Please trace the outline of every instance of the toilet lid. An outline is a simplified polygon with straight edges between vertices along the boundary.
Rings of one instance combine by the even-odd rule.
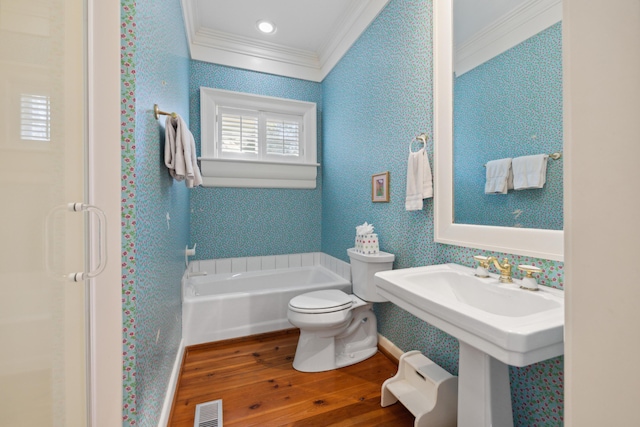
[[[353,304],[353,299],[345,293],[339,290],[319,290],[299,295],[291,299],[288,306],[294,311],[302,313],[324,313],[344,310],[350,308]]]

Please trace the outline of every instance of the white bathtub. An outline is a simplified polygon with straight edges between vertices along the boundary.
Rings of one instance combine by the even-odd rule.
[[[218,274],[185,278],[183,282],[183,338],[186,346],[285,329],[294,327],[287,320],[287,309],[289,300],[295,296],[310,291],[324,289],[339,289],[351,294],[351,282],[323,266],[317,265],[247,272]]]

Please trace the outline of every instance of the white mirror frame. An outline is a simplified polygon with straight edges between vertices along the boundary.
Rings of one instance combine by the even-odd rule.
[[[535,257],[543,259],[564,261],[564,232],[560,230],[550,230],[459,224],[453,223],[453,72],[453,15],[452,0],[439,0],[433,2],[433,37],[434,73],[433,77],[434,91],[434,168],[435,174],[434,185],[434,240],[440,243]]]

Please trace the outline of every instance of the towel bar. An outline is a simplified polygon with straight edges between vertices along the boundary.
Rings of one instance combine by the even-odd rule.
[[[170,112],[165,112],[160,110],[158,104],[154,104],[154,110],[153,108],[154,114],[154,116],[156,120],[159,119],[159,115],[166,115],[175,118],[177,117],[177,114],[174,112],[168,113]]]
[[[556,153],[549,154],[549,158],[551,158],[553,160],[557,160],[561,158],[562,156],[562,152],[554,152]],[[482,166],[486,168],[486,164],[485,164]]]
[[[428,136],[426,133],[422,133],[414,138],[415,139],[412,139],[409,145],[409,151],[412,152],[412,146],[413,142],[418,141],[422,143],[424,147],[426,147]]]
[[[426,133],[419,134],[421,135],[416,136],[415,140],[419,140],[424,144],[426,144],[427,143],[428,137]]]

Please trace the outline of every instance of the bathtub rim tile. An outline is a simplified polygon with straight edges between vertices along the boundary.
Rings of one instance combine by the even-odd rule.
[[[326,268],[329,269],[330,269],[330,264],[329,257],[331,257],[327,254],[323,253],[321,255],[321,265]]]
[[[287,255],[276,255],[275,258],[275,268],[278,269],[284,269],[289,268],[289,256]]]
[[[302,258],[301,254],[292,254],[288,256],[288,264],[289,268],[298,268],[302,267]]]
[[[276,268],[275,266],[276,266],[275,256],[262,256],[261,259],[261,270],[272,270]]]
[[[315,265],[314,262],[314,257],[313,253],[304,253],[302,254],[301,255],[301,266],[304,267],[311,267]]]
[[[217,259],[215,264],[216,266],[216,273],[214,274],[227,274],[232,272],[232,259],[230,258],[226,258],[222,259]]]
[[[246,258],[247,262],[247,269],[245,269],[249,272],[262,270],[262,257],[248,257]]]
[[[346,264],[343,271],[344,275],[343,277],[344,279],[350,281],[348,282],[352,282],[351,273],[350,264]]]
[[[331,256],[329,256],[329,269],[333,272],[337,274],[338,274],[337,265],[337,259]]]
[[[199,272],[200,270],[200,261],[198,260],[194,260],[189,262],[187,269],[188,272]]]
[[[215,258],[210,260],[201,260],[200,263],[200,272],[205,272],[209,275],[212,275],[217,274],[216,266],[216,262]]]
[[[242,273],[247,271],[247,260],[244,256],[243,258],[232,258],[231,261],[231,273],[235,274],[236,273]]]

